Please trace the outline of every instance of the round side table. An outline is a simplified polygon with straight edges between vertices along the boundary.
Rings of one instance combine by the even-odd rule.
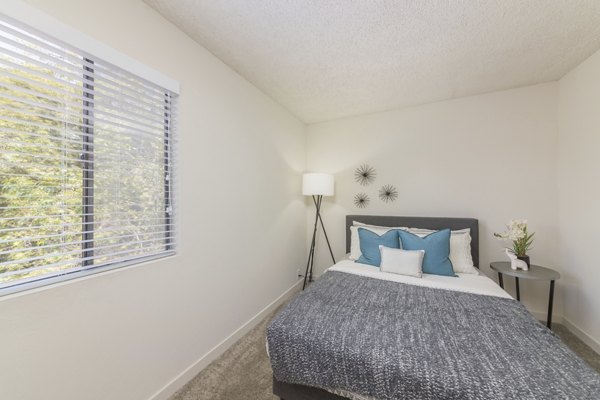
[[[520,301],[520,296],[519,279],[550,281],[549,301],[547,319],[547,327],[551,329],[555,280],[559,279],[560,275],[557,271],[544,267],[536,265],[531,265],[528,271],[518,270],[512,270],[510,262],[492,262],[489,267],[498,273],[499,283],[500,287],[504,289],[503,279],[503,275],[512,276],[515,278],[517,300]]]

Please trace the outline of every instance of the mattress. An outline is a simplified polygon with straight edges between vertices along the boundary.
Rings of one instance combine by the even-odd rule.
[[[506,298],[513,298],[508,293],[497,285],[494,281],[483,274],[458,274],[454,277],[425,274],[421,278],[385,272],[381,272],[378,267],[359,263],[353,261],[348,259],[344,259],[328,269],[327,271],[336,271],[382,280],[419,286],[441,289]]]

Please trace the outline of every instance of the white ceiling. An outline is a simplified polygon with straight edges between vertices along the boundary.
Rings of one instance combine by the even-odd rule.
[[[600,48],[600,0],[355,0],[143,0],[169,20],[254,84],[307,123],[425,103],[556,80]]]

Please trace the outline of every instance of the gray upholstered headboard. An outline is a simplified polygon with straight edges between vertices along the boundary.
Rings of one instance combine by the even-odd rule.
[[[476,267],[479,267],[479,243],[478,220],[471,218],[428,217],[383,216],[357,215],[346,215],[346,253],[350,252],[351,235],[350,228],[354,221],[372,225],[391,227],[400,227],[419,228],[435,230],[443,229],[447,228],[452,230],[456,230],[469,228],[472,240],[471,245],[471,250],[473,261]]]

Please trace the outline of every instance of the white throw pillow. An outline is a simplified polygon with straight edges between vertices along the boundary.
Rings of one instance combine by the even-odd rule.
[[[470,229],[456,230],[451,231],[450,242],[450,253],[449,257],[452,263],[454,272],[457,273],[480,274],[478,270],[474,265],[471,253],[471,242]],[[412,228],[408,231],[421,237],[426,236],[437,231],[432,230],[415,228]]]
[[[391,230],[395,229],[399,229],[408,230],[408,227],[387,227],[364,224],[353,220],[353,224],[350,228],[351,232],[351,241],[350,254],[349,259],[353,260],[355,261],[359,259],[362,254],[360,248],[360,241],[358,233],[358,228],[360,227],[366,229],[375,233],[380,236],[386,233]]]
[[[422,278],[422,265],[425,252],[424,250],[406,250],[389,248],[381,245],[379,246],[381,258],[380,269],[382,272],[386,272],[417,277]]]

